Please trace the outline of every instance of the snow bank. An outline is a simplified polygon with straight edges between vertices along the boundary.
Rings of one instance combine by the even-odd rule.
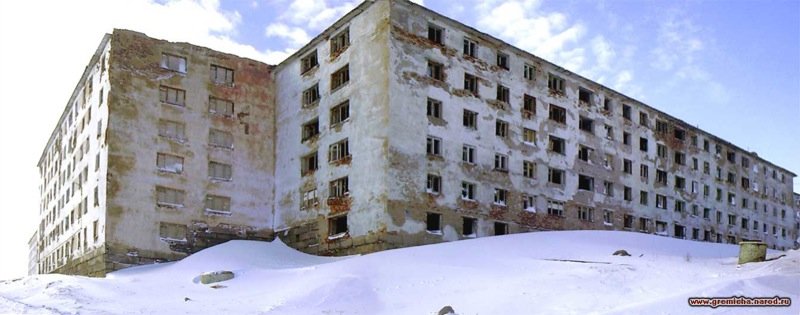
[[[111,274],[105,279],[51,275],[37,276],[0,284],[0,313],[37,313],[42,314],[89,313],[138,314],[145,313],[228,314],[434,314],[445,305],[451,305],[458,314],[583,314],[590,313],[623,314],[661,313],[668,314],[724,313],[731,314],[799,314],[800,308],[800,251],[770,252],[767,257],[786,256],[769,262],[737,265],[738,246],[696,242],[638,233],[594,231],[562,231],[518,234],[407,248],[345,258],[315,257],[295,251],[280,242],[233,241],[201,251],[179,262],[133,268]],[[692,308],[686,303],[689,296],[786,296],[795,299],[790,308]],[[234,279],[217,283],[215,287],[195,283],[192,279],[204,271],[229,270],[237,274]],[[629,251],[631,257],[611,256],[618,249]]]

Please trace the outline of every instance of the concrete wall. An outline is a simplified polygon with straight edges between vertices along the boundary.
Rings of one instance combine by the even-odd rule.
[[[792,208],[787,203],[792,191],[792,174],[730,144],[659,111],[480,32],[406,1],[393,1],[390,46],[391,63],[390,98],[390,180],[389,204],[391,243],[411,245],[463,238],[460,232],[462,217],[478,218],[478,236],[493,235],[494,222],[508,223],[510,232],[557,229],[623,229],[623,217],[628,214],[636,218],[632,230],[638,230],[638,218],[650,219],[646,232],[657,232],[655,222],[664,222],[666,230],[659,234],[675,236],[675,225],[686,226],[686,238],[692,238],[692,229],[696,227],[702,240],[704,230],[720,233],[723,239],[732,234],[737,241],[760,238],[776,248],[792,247],[798,233],[791,218]],[[443,227],[440,233],[426,233],[425,224],[426,212],[442,213]],[[428,135],[442,138],[443,156],[426,156],[426,139]],[[428,118],[426,114],[426,101],[429,97],[443,102],[443,119]],[[429,194],[425,188],[427,173],[442,177],[442,194]],[[557,123],[547,117],[550,103],[567,109],[566,124]],[[427,40],[428,23],[444,28],[444,46]],[[461,181],[476,183],[476,202],[465,202],[461,196]],[[426,74],[429,60],[444,65],[444,81],[433,80]],[[464,144],[477,147],[477,162],[473,165],[461,162],[461,151]],[[553,93],[548,89],[548,77],[551,73],[565,80],[565,94]],[[474,130],[462,126],[463,109],[478,112],[478,129]],[[565,139],[565,154],[556,154],[547,149],[550,135]],[[465,72],[478,77],[478,97],[463,89]],[[547,215],[547,200],[565,202],[564,217]],[[547,181],[549,168],[565,170],[566,182],[558,186]],[[524,94],[536,97],[536,113],[530,117],[522,114]],[[733,185],[713,178],[717,166],[736,175]],[[462,53],[464,37],[478,43],[477,55],[473,58]],[[508,172],[493,170],[495,153],[508,156]],[[494,204],[494,188],[506,189],[509,193],[507,205]],[[522,195],[535,196],[536,214],[522,209]],[[497,84],[510,88],[510,101],[506,103],[496,100]],[[508,137],[495,136],[495,122],[499,119],[509,123]],[[577,189],[580,174],[594,178],[592,191]],[[537,164],[534,178],[523,177],[523,160]],[[578,206],[593,209],[592,221],[578,219]],[[510,69],[503,69],[496,63],[498,51],[509,56]],[[580,116],[593,120],[593,132],[587,132],[579,129]],[[536,143],[523,142],[524,128],[536,130]],[[534,80],[522,77],[525,63],[535,66]],[[593,149],[588,162],[578,158],[581,145]],[[589,103],[580,103],[579,88],[593,92]],[[666,185],[655,182],[657,168],[668,173]],[[656,119],[668,123],[667,133],[655,132]],[[675,164],[674,152],[685,153],[686,165]],[[656,207],[656,195],[666,196],[666,210]],[[768,226],[768,233],[752,230],[755,220]],[[613,197],[602,193],[605,180],[613,184]],[[673,135],[675,127],[686,131],[685,140],[679,141]],[[622,118],[623,104],[631,106],[631,119]],[[632,161],[632,174],[623,173],[624,159]],[[667,148],[665,159],[657,155],[657,143]],[[602,222],[605,209],[613,212],[611,223]],[[675,188],[676,177],[684,177],[686,188]],[[632,201],[622,199],[625,186],[631,189]],[[748,178],[752,186],[745,190],[740,184],[742,176]],[[705,207],[712,209],[711,220],[701,218]],[[725,194],[721,203],[714,199],[717,187]],[[726,151],[736,152],[735,162],[726,161]],[[640,137],[648,140],[646,152],[639,149]],[[674,211],[678,200],[686,203],[683,212]],[[630,133],[630,145],[622,144],[623,132]],[[736,224],[727,225],[727,214],[736,215]],[[648,166],[648,178],[640,176],[641,165]],[[640,203],[640,191],[648,193],[646,205]],[[717,224],[714,217],[717,210],[722,214],[723,224]],[[735,205],[727,202],[728,192],[736,195]],[[703,174],[703,162],[710,163],[710,174]],[[714,155],[715,143],[724,149],[720,156]],[[703,140],[710,141],[710,153],[703,150]],[[612,127],[612,136],[607,138],[604,124]],[[703,197],[703,185],[709,185],[710,195]],[[747,218],[748,228],[740,228],[742,218]],[[742,157],[749,159],[749,167],[742,167]],[[645,123],[639,122],[640,112],[647,115]],[[610,103],[610,111],[603,110],[606,98]],[[610,168],[606,167],[605,156],[610,155]],[[742,207],[742,198],[748,198],[748,207]],[[698,169],[693,169],[693,158],[698,159]],[[694,204],[700,210],[696,216],[692,212]],[[696,191],[692,192],[692,182],[697,182]],[[777,236],[772,233],[772,226],[777,226]],[[697,145],[692,144],[692,137],[697,137]],[[754,191],[754,182],[762,190]],[[773,169],[779,174],[772,179]],[[788,212],[781,218],[781,210]]]
[[[109,97],[110,119],[107,132],[108,159],[106,219],[103,223],[108,258],[113,270],[127,265],[182,258],[188,253],[234,238],[267,239],[271,237],[274,155],[274,108],[271,68],[262,63],[188,44],[155,40],[135,32],[115,30],[112,39],[110,58],[111,90]],[[184,205],[174,207],[157,205],[157,186],[185,191]],[[157,168],[156,159],[158,152],[183,157],[183,171],[178,174],[162,171]],[[159,136],[158,125],[160,118],[185,124],[185,139],[179,140]],[[159,101],[159,86],[168,86],[186,91],[185,106],[178,106]],[[208,194],[230,197],[230,214],[221,214],[207,211],[204,200]],[[209,96],[234,101],[234,114],[229,117],[210,114],[209,109]],[[212,128],[233,134],[233,149],[228,149],[209,145],[209,133]],[[229,86],[212,82],[210,73],[212,64],[234,70],[234,83]],[[232,179],[228,181],[209,178],[209,160],[232,165]],[[163,53],[186,58],[186,73],[162,68],[159,64]],[[185,235],[164,235],[160,230],[161,223],[185,227]]]
[[[279,65],[275,73],[277,97],[277,159],[275,180],[276,231],[286,230],[280,234],[287,243],[312,253],[331,254],[375,251],[381,248],[378,235],[384,230],[387,178],[386,174],[389,131],[386,127],[389,121],[388,94],[388,35],[389,1],[380,1],[373,4],[364,3],[319,36],[293,56]],[[329,145],[348,138],[351,158],[335,163],[328,163]],[[329,238],[328,218],[347,214],[348,233],[342,237]],[[350,191],[349,196],[342,198],[329,198],[329,182],[348,175]],[[331,107],[348,100],[350,105],[350,119],[333,127],[330,121]],[[330,38],[339,34],[349,29],[350,46],[338,54],[331,54]],[[319,170],[301,177],[301,157],[318,151]],[[301,143],[302,125],[316,117],[319,119],[320,135]],[[335,90],[331,90],[331,74],[345,66],[349,67],[350,82]],[[320,99],[318,104],[302,108],[302,92],[315,84],[319,84]],[[308,209],[300,210],[301,192],[316,188],[319,204]],[[314,51],[318,54],[319,66],[301,75],[301,59]]]

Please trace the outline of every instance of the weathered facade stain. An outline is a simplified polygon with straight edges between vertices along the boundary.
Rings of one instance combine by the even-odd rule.
[[[758,238],[777,248],[794,247],[799,232],[791,199],[793,173],[666,114],[480,32],[404,0],[366,1],[279,65],[273,66],[188,44],[155,40],[136,32],[117,30],[103,39],[38,163],[42,177],[42,222],[35,238],[38,271],[98,275],[131,265],[179,259],[187,254],[232,239],[280,239],[299,250],[319,255],[344,255],[499,234],[568,229],[626,230],[725,243]],[[180,172],[157,168],[159,152],[183,158]],[[234,82],[218,83],[211,80],[211,66],[234,70]],[[160,63],[163,54],[185,58],[185,70],[168,69]],[[230,165],[231,178],[210,178],[211,161]],[[162,101],[162,88],[185,91],[184,104]],[[233,113],[212,113],[211,98],[233,102]],[[184,192],[180,204],[158,202],[166,188]],[[164,136],[162,122],[178,122],[184,136]],[[206,200],[228,200],[230,211],[208,210]],[[346,32],[349,41],[332,53],[331,39]],[[303,125],[317,120],[318,133],[304,140]],[[475,57],[461,52],[464,38],[477,43]],[[428,99],[441,102],[441,115],[427,115]],[[441,28],[441,43],[427,38],[430,25]],[[440,140],[438,153],[429,152],[428,136]],[[231,144],[212,144],[212,137],[231,136]],[[300,167],[313,152],[317,163],[311,168]],[[563,118],[550,118],[554,107],[564,108]],[[476,85],[468,90],[464,75],[474,76]],[[318,98],[307,102],[311,87],[317,86]],[[429,64],[442,71],[436,78],[429,76]],[[549,86],[553,77],[564,87],[559,90]],[[333,107],[350,104],[345,116]],[[467,147],[474,149],[471,161],[464,161]],[[476,115],[468,127],[465,109]],[[506,65],[497,63],[499,52],[506,56]],[[656,173],[666,174],[666,181],[656,181]],[[333,75],[348,68],[346,77]],[[734,224],[727,224],[728,215],[734,215]]]

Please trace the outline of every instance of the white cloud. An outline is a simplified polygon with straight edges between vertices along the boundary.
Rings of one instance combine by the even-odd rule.
[[[290,4],[285,13],[280,18],[281,21],[286,21],[297,26],[301,26],[306,27],[311,30],[317,30],[329,26],[335,20],[339,18],[357,6],[360,1],[347,1],[335,6],[331,6],[324,0],[296,0]]]
[[[479,3],[475,9],[478,14],[477,23],[479,27],[507,41],[516,46],[540,56],[573,71],[579,71],[583,67],[586,60],[584,49],[576,45],[586,31],[585,26],[580,23],[570,24],[566,15],[556,12],[546,13],[541,10],[539,0],[512,0],[510,1],[491,1]]]
[[[287,25],[283,23],[277,22],[279,23],[273,23],[267,26],[264,34],[268,37],[275,37],[287,39],[293,47],[299,47],[304,45],[310,41],[311,39],[305,30],[299,27],[292,27]]]

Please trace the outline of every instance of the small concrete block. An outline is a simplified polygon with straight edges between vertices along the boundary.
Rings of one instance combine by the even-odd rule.
[[[200,276],[200,283],[206,284],[224,281],[229,280],[234,278],[234,273],[230,271],[216,271],[214,272],[209,272],[205,273]]]

